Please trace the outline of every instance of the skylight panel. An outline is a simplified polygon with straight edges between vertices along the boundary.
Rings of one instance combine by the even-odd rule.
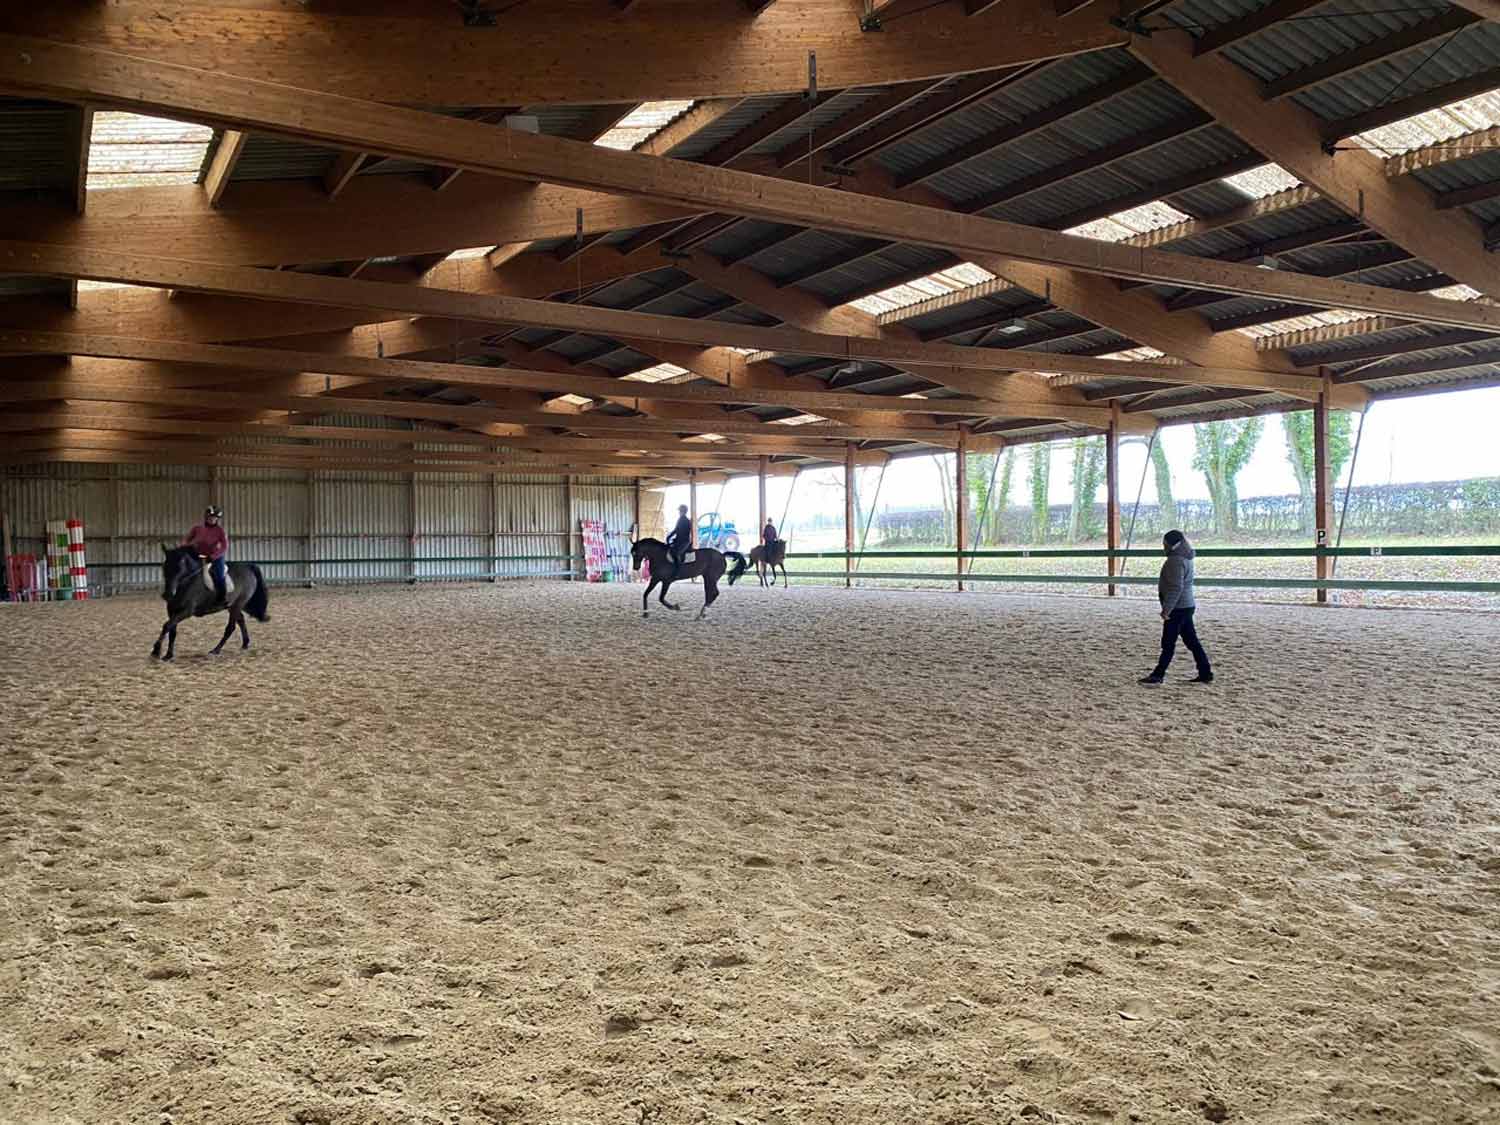
[[[994,279],[994,274],[973,263],[964,262],[906,283],[900,284],[852,302],[848,306],[876,315],[892,312],[932,298],[961,290]]]
[[[1307,330],[1329,325],[1342,324],[1367,318],[1367,314],[1344,309],[1328,309],[1309,314],[1287,318],[1263,324],[1247,326],[1237,330],[1255,340],[1288,332]]]
[[[1191,216],[1181,211],[1161,199],[1147,204],[1119,212],[1104,218],[1070,228],[1062,233],[1111,242],[1120,242],[1138,234],[1145,233],[1190,220]]]
[[[1427,295],[1442,299],[1467,302],[1475,300],[1483,295],[1477,290],[1464,284],[1456,284],[1428,291]]]
[[[1268,163],[1238,174],[1224,178],[1219,181],[1253,200],[1259,200],[1300,185],[1300,181],[1285,169],[1274,163]]]
[[[446,260],[451,261],[466,261],[484,257],[496,247],[492,245],[474,247],[456,250],[450,253]]]
[[[661,363],[621,377],[622,381],[629,380],[651,383],[658,383],[676,379],[690,374],[686,369],[670,363]]]
[[[826,418],[812,414],[802,413],[788,418],[775,420],[770,425],[798,426],[826,421]]]
[[[1439,144],[1467,134],[1500,125],[1500,88],[1489,92],[1461,100],[1352,137],[1344,143],[1373,150],[1381,156],[1390,157],[1429,145]]]
[[[1157,349],[1147,346],[1141,346],[1133,348],[1126,349],[1101,355],[1097,358],[1137,361],[1156,361],[1165,358],[1165,353]]]
[[[188,184],[196,182],[213,130],[206,126],[124,112],[102,111],[94,113],[90,143],[86,185],[89,190],[125,187]]]
[[[692,107],[693,100],[672,100],[643,103],[630,112],[614,127],[598,139],[595,144],[599,146],[619,150],[629,150],[639,146]]]
[[[581,396],[576,394],[569,393],[556,396],[555,401],[560,401],[575,406],[580,406],[590,404],[593,400],[585,396]]]

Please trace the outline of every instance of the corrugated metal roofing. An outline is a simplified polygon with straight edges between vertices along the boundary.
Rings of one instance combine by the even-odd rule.
[[[856,109],[871,98],[884,92],[882,87],[868,87],[851,90],[846,90],[829,99],[791,125],[768,136],[746,151],[751,154],[770,154],[795,145],[798,140],[804,140],[814,130]]]
[[[883,151],[877,159],[888,171],[898,175],[955,150],[988,133],[1020,123],[1032,115],[1111,81],[1139,65],[1123,50],[1113,49],[1071,57],[1040,69],[995,94],[953,114],[944,117]],[[1084,111],[1078,118],[1099,113],[1098,108]]]
[[[709,152],[715,145],[735,135],[791,99],[784,95],[771,95],[746,99],[733,109],[670,150],[669,155],[676,159],[695,160]]]
[[[265,135],[252,134],[245,142],[230,179],[234,182],[264,180],[322,178],[339,155],[338,150]],[[219,133],[203,158],[205,166],[212,160],[213,154],[223,137]]]
[[[1279,21],[1255,36],[1232,45],[1224,52],[1227,57],[1264,81],[1269,81],[1321,62],[1421,23],[1432,15],[1434,9],[1412,4],[1383,4],[1375,7],[1355,1],[1351,2],[1327,3],[1304,15],[1315,18]]]
[[[1233,158],[1245,156],[1250,150],[1237,137],[1222,128],[1210,127],[1196,130],[1087,173],[1052,182],[1041,188],[985,211],[988,216],[1031,225],[1054,227],[1082,208],[1095,208],[1139,191],[1142,186],[1160,183],[1192,172],[1214,168]],[[976,185],[960,203],[980,198],[989,191],[1024,177],[1014,169],[1001,180]],[[1042,166],[1024,169],[1024,176],[1030,176],[1046,169]],[[1231,206],[1245,202],[1243,197]]]
[[[70,130],[77,111],[73,107],[48,101],[0,98],[0,191],[60,189],[72,190],[76,165],[76,150],[70,142]]]
[[[1360,70],[1316,86],[1293,97],[1296,102],[1324,120],[1340,119],[1387,102],[1393,96],[1402,97],[1467,77],[1494,67],[1500,56],[1500,26],[1492,22],[1477,22],[1454,35],[1441,37]],[[1353,21],[1340,19],[1331,23],[1342,35],[1349,35],[1351,22],[1365,34],[1385,21],[1407,27],[1425,17],[1397,11],[1398,5],[1382,6],[1380,15],[1365,15]],[[1262,68],[1269,65],[1275,51],[1270,34],[1254,41],[1250,51]],[[1282,25],[1272,31],[1275,36],[1287,36],[1289,26],[1299,29],[1294,34],[1306,38],[1308,29],[1320,24]],[[1288,64],[1282,73],[1298,69]]]

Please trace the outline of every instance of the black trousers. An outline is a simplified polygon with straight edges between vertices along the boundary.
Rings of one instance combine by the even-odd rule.
[[[1164,674],[1172,661],[1179,636],[1194,658],[1198,673],[1204,677],[1212,676],[1212,668],[1207,654],[1201,644],[1195,629],[1193,608],[1185,608],[1172,611],[1163,623],[1160,658],[1153,673],[1159,675]]]

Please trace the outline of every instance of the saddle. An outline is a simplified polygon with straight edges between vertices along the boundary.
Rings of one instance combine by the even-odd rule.
[[[210,566],[204,565],[201,571],[204,584],[210,592],[216,592]],[[233,582],[229,575],[226,564],[225,583],[225,594],[226,600],[233,594],[235,587]]]

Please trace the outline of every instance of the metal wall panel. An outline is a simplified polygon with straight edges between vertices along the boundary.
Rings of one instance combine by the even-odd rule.
[[[261,564],[269,581],[306,580],[310,529],[307,474],[298,470],[229,468],[220,471],[217,492],[219,505],[225,509],[225,526],[230,538],[229,558],[234,561]]]
[[[509,576],[557,574],[567,569],[569,564],[563,560],[572,550],[573,531],[568,510],[566,481],[562,476],[533,474],[498,477],[495,484],[497,502],[496,553],[502,560],[497,565],[497,573]]]
[[[123,562],[132,566],[91,575],[91,586],[102,591],[110,584],[153,588],[159,581],[160,542],[176,543],[214,497],[225,510],[233,560],[261,563],[272,582],[362,582],[460,579],[478,577],[558,577],[571,570],[570,557],[580,551],[579,519],[602,519],[612,532],[611,553],[623,552],[634,514],[634,479],[532,473],[497,477],[469,472],[422,473],[414,477],[387,473],[161,466],[54,464],[12,467],[0,473],[0,506],[11,515],[17,552],[41,551],[46,519],[83,518],[91,565]]]
[[[489,479],[468,474],[420,474],[416,479],[416,553],[415,576],[424,579],[456,579],[491,574],[490,558],[493,545],[494,491]]]

